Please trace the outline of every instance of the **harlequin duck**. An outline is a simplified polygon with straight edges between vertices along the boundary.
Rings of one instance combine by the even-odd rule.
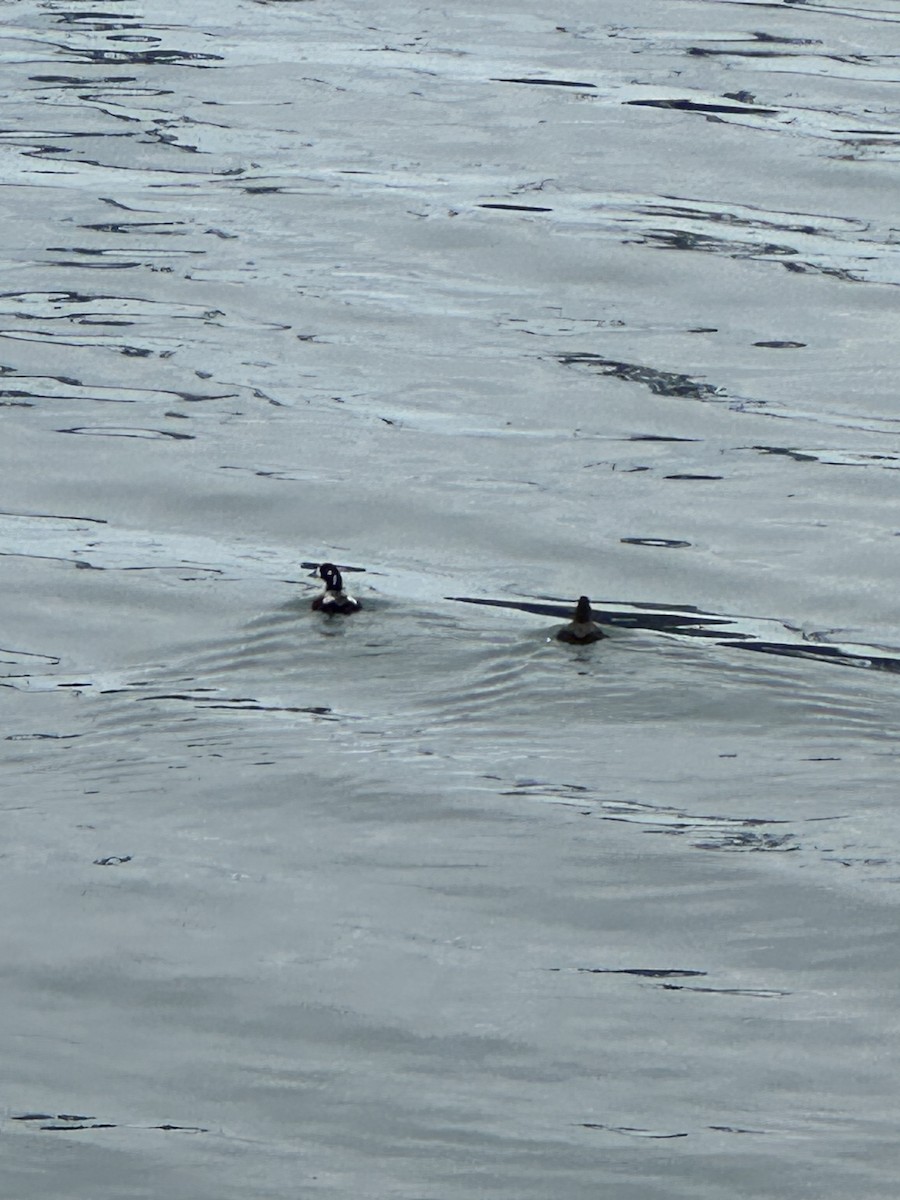
[[[556,636],[557,640],[574,644],[588,644],[607,637],[594,621],[589,597],[582,595],[579,599],[573,615],[572,621],[557,632]]]
[[[340,614],[346,615],[359,611],[361,606],[357,600],[343,591],[343,582],[340,570],[332,563],[323,563],[318,567],[318,572],[325,584],[325,589],[323,593],[312,601],[312,609],[331,615]]]

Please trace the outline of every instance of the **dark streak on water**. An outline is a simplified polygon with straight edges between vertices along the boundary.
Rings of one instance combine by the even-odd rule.
[[[542,86],[551,86],[567,88],[588,89],[592,89],[596,87],[594,83],[565,80],[550,78],[551,79],[529,78],[498,78],[493,81]]]
[[[890,672],[900,672],[900,658],[878,648],[861,646],[850,649],[842,646],[791,641],[779,642],[757,638],[747,627],[751,624],[746,618],[717,615],[690,608],[667,612],[664,605],[633,604],[628,610],[617,610],[605,602],[593,603],[595,617],[600,623],[623,629],[643,629],[696,638],[715,639],[719,646],[773,655],[798,657],[843,666],[863,667]],[[469,604],[514,609],[564,620],[571,618],[575,600],[554,602],[512,601],[451,595],[448,600]],[[746,626],[743,633],[740,628],[742,622]],[[722,626],[728,626],[727,635]]]
[[[751,114],[763,116],[778,116],[778,109],[767,109],[753,106],[737,105],[725,105],[699,102],[688,99],[637,99],[624,102],[630,105],[651,107],[709,114]]]
[[[689,376],[662,371],[640,364],[617,361],[592,352],[560,354],[559,362],[566,366],[586,367],[617,378],[625,382],[641,384],[657,395],[705,401],[725,398],[722,389],[702,382]]]

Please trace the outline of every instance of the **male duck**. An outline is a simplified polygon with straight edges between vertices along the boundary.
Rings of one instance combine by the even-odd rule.
[[[572,621],[557,632],[556,638],[561,641],[574,644],[588,644],[607,637],[594,621],[590,601],[587,596],[582,595],[579,599],[573,615]]]
[[[311,606],[313,610],[321,611],[330,615],[339,614],[347,615],[359,611],[361,606],[357,600],[343,591],[343,582],[340,570],[332,563],[322,563],[318,569],[318,573],[325,582],[325,591],[314,599]]]

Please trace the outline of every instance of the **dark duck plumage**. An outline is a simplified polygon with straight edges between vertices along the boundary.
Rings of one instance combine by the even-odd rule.
[[[312,601],[311,609],[331,615],[339,614],[346,615],[359,611],[361,607],[359,601],[343,591],[343,581],[340,571],[333,563],[322,563],[318,569],[318,573],[325,583],[325,591]]]
[[[574,644],[588,644],[607,637],[594,621],[589,597],[583,595],[579,599],[570,623],[558,631],[556,638],[561,641]]]

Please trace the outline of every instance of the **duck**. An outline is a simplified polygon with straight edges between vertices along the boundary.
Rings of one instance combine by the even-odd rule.
[[[341,614],[348,615],[360,610],[361,604],[356,599],[344,592],[341,571],[333,563],[323,563],[318,567],[318,572],[325,584],[325,589],[323,593],[312,601],[311,609],[331,615]]]
[[[582,595],[578,601],[570,623],[558,631],[556,635],[557,640],[574,644],[588,644],[602,639],[607,636],[594,621],[590,601],[587,596]]]

